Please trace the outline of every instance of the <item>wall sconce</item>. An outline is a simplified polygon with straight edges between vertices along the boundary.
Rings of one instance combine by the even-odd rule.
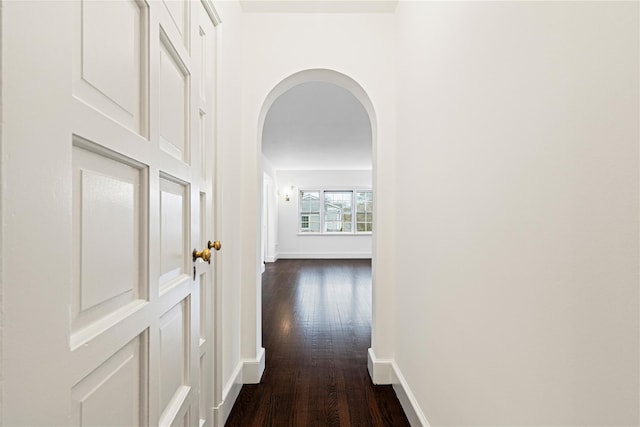
[[[290,195],[294,193],[293,192],[295,188],[292,184],[289,189],[288,187],[284,192],[284,200],[287,202],[291,201],[290,200]]]

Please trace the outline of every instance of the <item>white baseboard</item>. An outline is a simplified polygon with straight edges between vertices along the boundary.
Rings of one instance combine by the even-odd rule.
[[[261,379],[265,369],[265,349],[261,347],[258,351],[258,356],[254,359],[243,359],[241,362],[243,363],[242,378],[242,382],[245,384],[258,384]]]
[[[242,387],[243,383],[242,372],[243,374],[243,363],[239,362],[233,372],[230,379],[224,387],[223,390],[222,400],[217,406],[213,408],[213,412],[214,427],[223,427],[233,407]]]
[[[279,259],[368,259],[372,258],[371,252],[285,252],[277,254]]]
[[[412,427],[431,427],[420,407],[400,370],[394,361],[391,361],[393,376],[393,387],[400,403]]]
[[[393,371],[392,360],[388,359],[378,359],[375,354],[372,348],[368,348],[368,371],[373,383],[376,385],[386,385],[393,384],[393,378],[394,380]]]
[[[377,385],[392,385],[400,403],[412,427],[430,427],[430,426],[424,414],[419,406],[402,373],[393,359],[381,359],[377,358],[372,348],[368,348],[368,371],[373,383]]]
[[[272,263],[277,261],[279,257],[278,253],[273,256],[266,256],[265,261],[268,263]]]
[[[392,384],[399,401],[412,427],[431,427],[421,409],[399,368],[393,359],[378,359],[372,349],[368,348],[368,369],[373,383],[377,385],[387,385]],[[213,410],[214,427],[223,427],[241,390],[243,384],[258,384],[264,372],[266,357],[265,348],[260,348],[257,359],[244,359],[238,363],[230,379],[223,389],[223,401]]]
[[[243,384],[255,384],[259,383],[265,368],[266,354],[264,348],[260,348],[257,359],[243,359],[239,361],[230,378],[223,388],[222,396],[222,400],[213,410],[214,427],[223,427],[226,422],[240,392]]]

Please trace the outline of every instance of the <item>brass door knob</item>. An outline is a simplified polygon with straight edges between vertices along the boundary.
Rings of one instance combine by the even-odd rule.
[[[204,261],[208,262],[210,265],[211,256],[211,252],[209,249],[205,249],[201,251],[196,251],[198,250],[194,249],[192,254],[194,263],[198,258],[200,258]]]
[[[221,245],[220,241],[215,241],[213,242],[209,241],[208,244],[208,248],[210,249],[214,249],[217,251],[219,251],[221,249]]]

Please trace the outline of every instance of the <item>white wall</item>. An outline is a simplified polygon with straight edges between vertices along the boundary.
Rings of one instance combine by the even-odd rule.
[[[277,13],[245,13],[242,17],[243,24],[242,66],[232,78],[239,79],[242,90],[242,121],[240,128],[243,161],[241,186],[242,204],[239,209],[242,224],[241,357],[245,364],[250,361],[254,367],[260,367],[264,360],[261,339],[261,271],[260,213],[262,178],[260,135],[265,103],[271,91],[285,79],[304,70],[317,69],[333,70],[354,80],[369,99],[375,114],[373,154],[374,170],[373,185],[377,198],[386,202],[376,204],[374,213],[378,225],[373,240],[373,272],[375,276],[372,331],[372,346],[379,357],[388,358],[392,356],[393,306],[393,174],[394,113],[393,106],[394,83],[393,44],[393,14],[347,14]],[[257,370],[244,378],[255,381],[259,380],[261,372]],[[380,254],[381,263],[376,262],[376,251]]]
[[[353,78],[368,94],[376,114],[373,183],[377,196],[376,233],[373,239],[374,288],[372,342],[374,366],[390,365],[404,387],[397,388],[406,404],[412,397],[418,418],[433,425],[637,425],[640,341],[638,275],[639,242],[638,91],[638,3],[581,2],[399,2],[396,14],[239,13],[236,2],[219,2],[224,31],[223,144],[231,158],[224,166],[226,235],[231,239],[231,272],[225,274],[225,327],[230,328],[223,349],[225,380],[234,377],[234,367],[261,363],[260,261],[259,217],[262,186],[261,153],[258,127],[264,100],[280,81],[304,69],[329,68]],[[412,200],[411,209],[394,209],[397,201]]]
[[[395,361],[431,426],[490,425],[639,425],[639,174],[639,44],[639,3],[583,2],[400,2],[397,12],[397,199],[412,201],[411,209],[397,210],[397,319]],[[416,227],[416,212],[420,212],[420,227]]]
[[[263,258],[265,262],[275,262],[278,258],[278,218],[279,214],[278,207],[278,195],[277,176],[275,168],[267,158],[263,156],[262,161],[263,169],[264,173],[263,177],[263,244],[264,256]]]
[[[242,191],[241,173],[242,169],[241,122],[242,100],[241,93],[242,89],[241,82],[237,77],[238,71],[241,67],[242,53],[242,23],[240,6],[234,1],[222,1],[215,4],[222,21],[219,28],[218,75],[218,102],[220,119],[218,145],[219,149],[218,162],[218,175],[222,184],[221,195],[222,223],[220,240],[223,246],[218,255],[222,271],[222,278],[220,282],[221,308],[218,319],[221,324],[221,346],[219,354],[217,354],[221,379],[217,378],[223,389],[216,397],[218,425],[223,425],[223,421],[232,407],[243,381],[242,376],[243,365],[240,350],[241,328],[241,285],[243,265],[242,252],[242,219],[238,212],[241,205]]]
[[[370,258],[372,250],[372,236],[363,234],[342,236],[336,235],[298,235],[298,217],[299,189],[344,189],[371,188],[372,184],[371,171],[350,170],[346,171],[338,171],[278,170],[277,174],[280,185],[280,196],[278,202],[279,258]],[[294,190],[290,192],[290,202],[285,200],[283,193],[288,190],[294,185]]]
[[[261,336],[261,269],[260,208],[262,201],[263,178],[260,140],[266,104],[276,88],[308,70],[316,77],[320,75],[350,90],[363,104],[370,114],[373,134],[373,188],[378,201],[374,207],[376,231],[372,239],[372,267],[374,280],[371,354],[388,361],[393,355],[394,307],[394,149],[395,127],[394,96],[394,16],[388,13],[365,14],[351,13],[241,13],[235,1],[216,1],[223,23],[221,74],[222,143],[231,157],[229,161],[222,159],[226,186],[224,211],[226,235],[233,239],[232,253],[226,252],[230,263],[223,268],[233,270],[224,274],[223,367],[225,390],[222,412],[226,413],[235,398],[237,381],[248,383],[260,381],[265,356]],[[326,72],[317,69],[334,71],[335,75],[328,76]]]
[[[276,178],[276,169],[268,158],[264,156],[262,156],[262,164],[263,172],[268,175],[274,179]]]

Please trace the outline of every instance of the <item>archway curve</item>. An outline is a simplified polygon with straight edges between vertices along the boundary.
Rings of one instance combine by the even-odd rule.
[[[258,168],[257,175],[261,181],[264,171],[262,165],[262,141],[264,126],[267,114],[275,101],[284,93],[298,85],[309,82],[321,82],[334,84],[348,91],[361,103],[368,115],[371,128],[372,158],[372,188],[375,196],[377,192],[376,166],[377,160],[377,144],[378,126],[375,108],[367,92],[356,80],[345,74],[331,69],[317,68],[299,71],[286,77],[274,86],[264,99],[258,118],[257,135],[257,142]],[[372,241],[372,295],[373,299],[372,303],[371,336],[372,342],[368,354],[368,369],[374,384],[391,384],[389,369],[386,365],[384,370],[377,369],[378,363],[373,352],[376,334],[377,317],[375,299],[377,285],[375,264],[377,239],[375,230]],[[258,188],[257,206],[261,206],[262,200],[262,184]],[[377,216],[377,203],[374,203],[374,230]],[[260,214],[259,221],[260,225],[262,221],[262,209],[257,209]],[[262,232],[256,243],[262,245]],[[261,289],[261,279],[256,283],[257,289]],[[259,254],[261,249],[259,246],[256,248]],[[257,336],[261,336],[261,327]],[[378,374],[381,370],[384,374]]]
[[[266,97],[262,105],[258,120],[258,151],[260,156],[262,152],[262,137],[266,115],[277,98],[299,84],[310,82],[319,82],[332,83],[349,91],[362,105],[368,114],[372,129],[372,147],[374,154],[376,146],[377,127],[376,114],[372,102],[364,88],[352,78],[340,72],[328,69],[319,69],[309,69],[297,72],[281,80],[269,93]]]

